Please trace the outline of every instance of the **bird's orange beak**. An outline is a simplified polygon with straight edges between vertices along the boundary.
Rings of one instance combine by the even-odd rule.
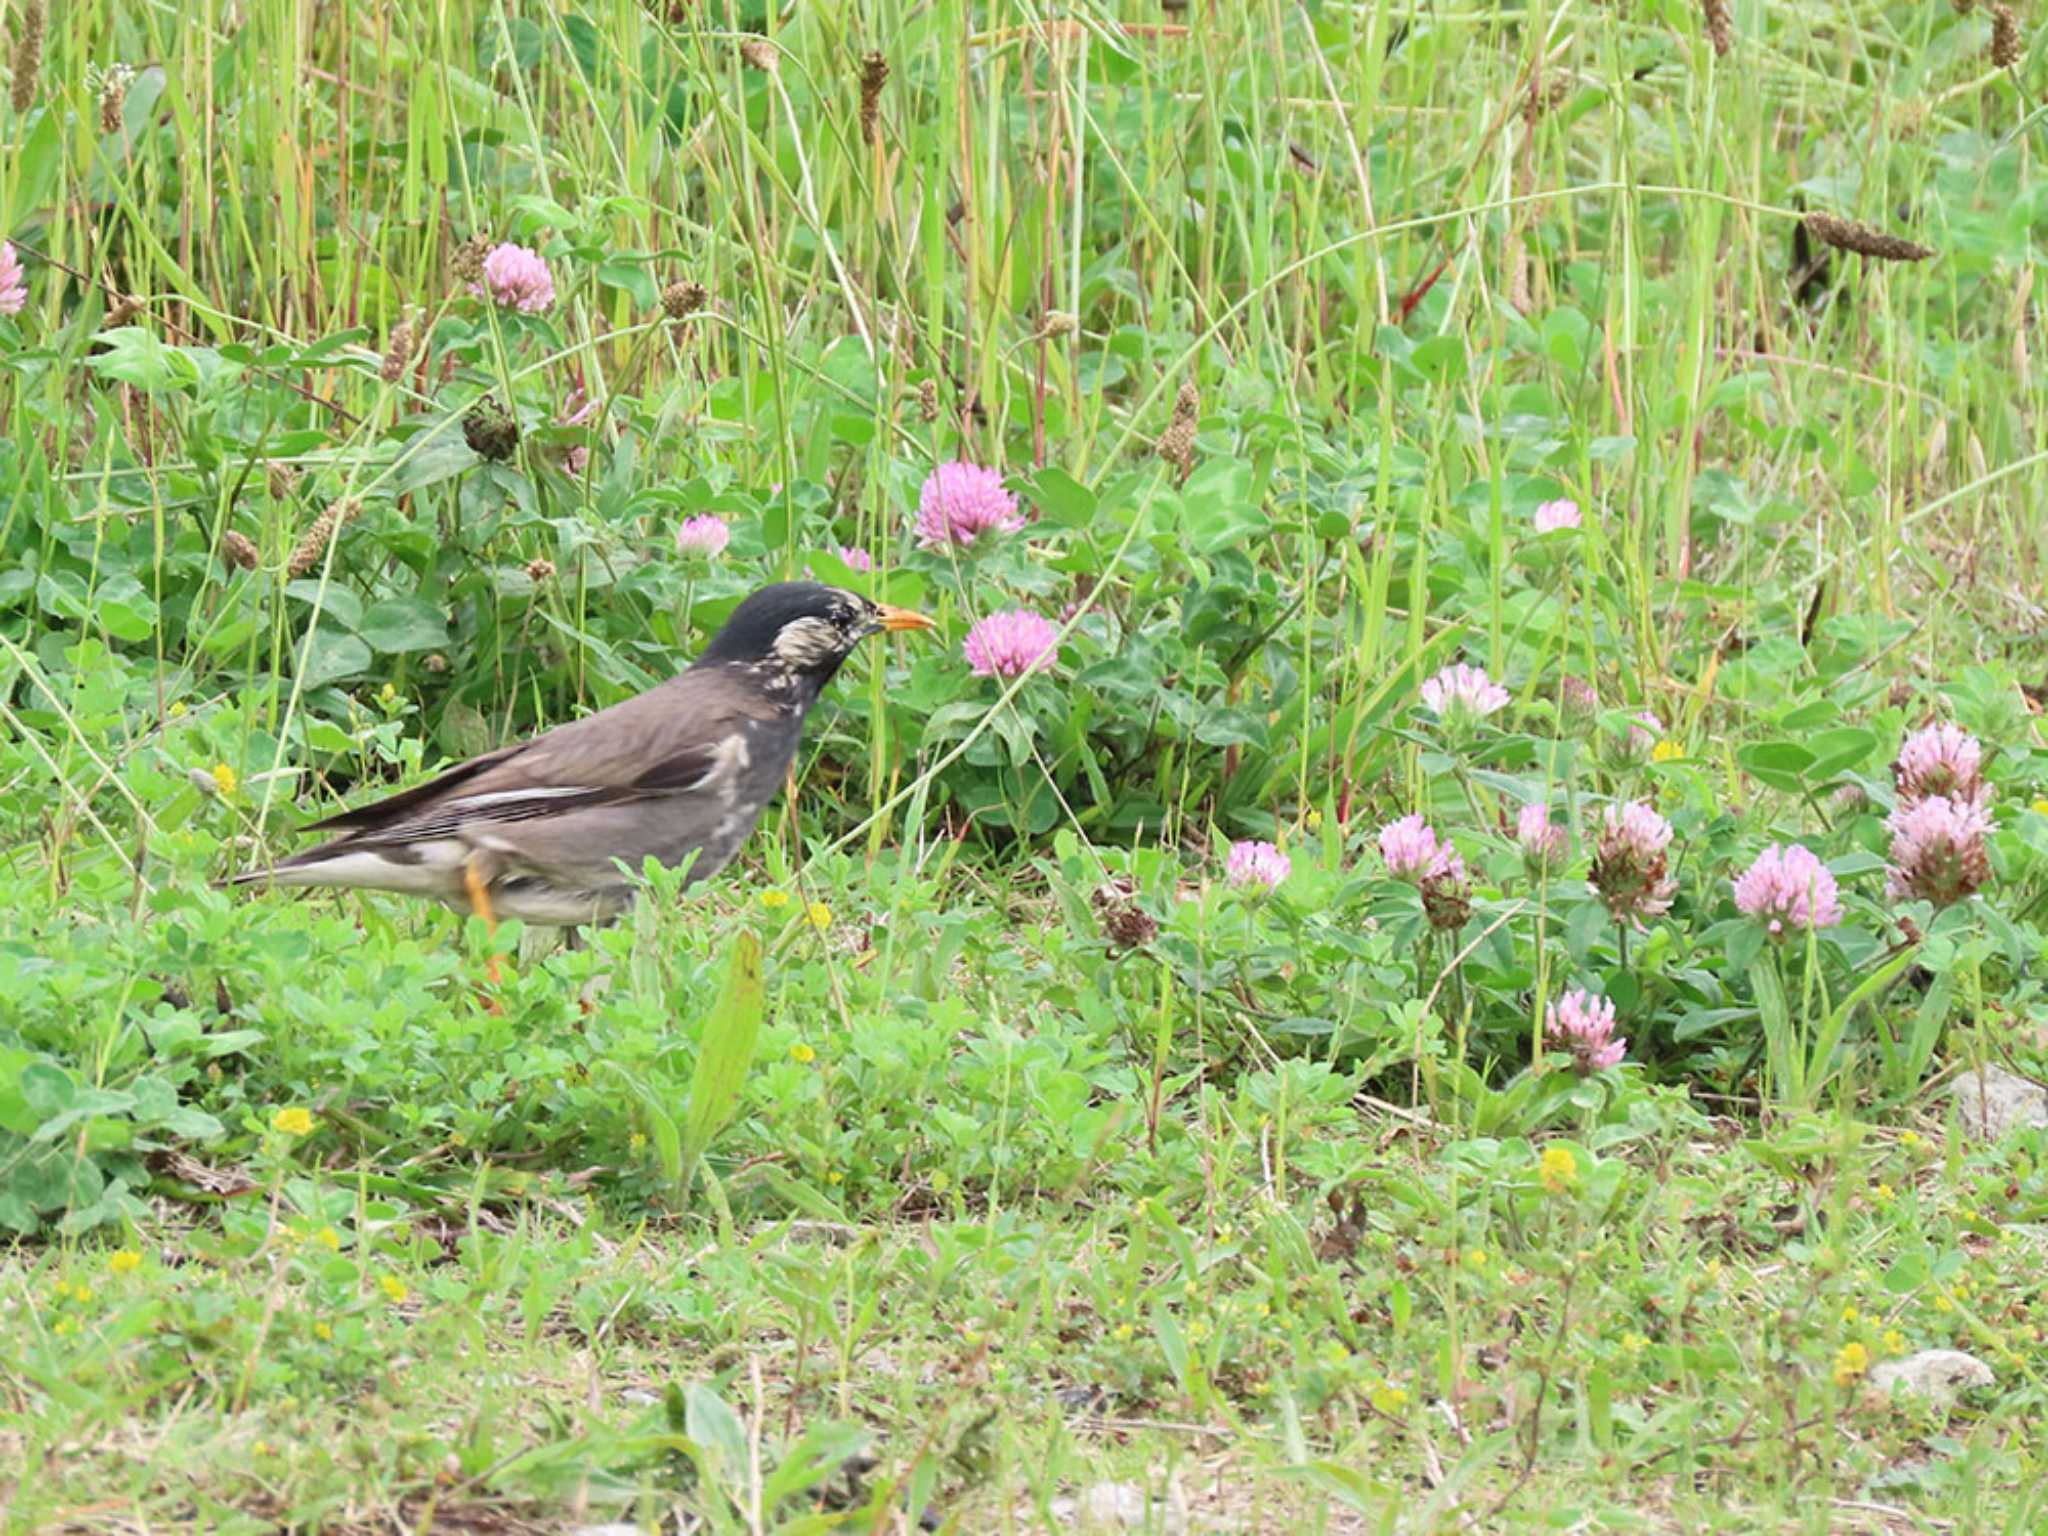
[[[883,629],[891,631],[916,630],[934,630],[938,627],[935,621],[921,613],[887,605],[878,605],[877,619]]]

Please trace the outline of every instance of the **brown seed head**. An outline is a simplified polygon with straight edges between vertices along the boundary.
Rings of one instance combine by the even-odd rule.
[[[329,544],[341,526],[359,511],[359,504],[351,497],[334,502],[321,512],[292,550],[286,564],[287,575],[292,578],[303,576],[317,565],[326,554]]]
[[[1192,417],[1177,416],[1167,430],[1157,441],[1156,450],[1160,457],[1176,468],[1183,479],[1191,472],[1194,464],[1194,447],[1196,435],[1196,420]]]
[[[670,283],[662,290],[661,300],[664,313],[671,321],[681,321],[704,307],[708,299],[708,292],[703,285],[693,281],[678,280]]]
[[[1200,413],[1200,397],[1198,384],[1191,374],[1181,382],[1175,398],[1172,420],[1176,424],[1197,419]]]
[[[425,671],[431,675],[438,675],[445,674],[449,669],[449,660],[443,653],[431,653],[424,658],[423,665]]]
[[[134,76],[134,70],[123,62],[110,67],[100,79],[98,98],[99,121],[102,134],[110,136],[120,133],[123,128],[125,99]]]
[[[1471,913],[1470,889],[1462,873],[1455,870],[1447,870],[1439,874],[1425,877],[1420,884],[1420,898],[1431,927],[1441,931],[1454,931],[1463,927]]]
[[[860,122],[862,139],[871,141],[879,137],[879,106],[881,94],[889,74],[889,66],[883,54],[878,51],[866,54],[862,59],[860,75]]]
[[[107,312],[102,328],[111,329],[129,325],[142,312],[145,301],[140,295],[130,294],[117,298]]]
[[[403,378],[416,346],[416,328],[411,318],[406,318],[393,328],[379,370],[382,381],[388,385],[397,385]]]
[[[477,232],[457,246],[451,261],[451,271],[457,282],[466,284],[479,282],[482,278],[484,261],[491,248],[490,236]]]
[[[1127,876],[1115,876],[1098,885],[1091,895],[1091,902],[1112,953],[1140,948],[1149,943],[1157,936],[1158,922],[1137,903],[1135,884]]]
[[[281,460],[268,462],[266,466],[266,479],[269,493],[273,500],[284,500],[293,494],[300,483],[301,473],[297,466]]]
[[[925,422],[935,422],[940,414],[940,405],[936,381],[928,378],[920,382],[918,394],[920,412]]]
[[[227,530],[222,537],[220,552],[222,557],[229,565],[245,570],[255,570],[259,560],[259,553],[254,543],[239,531]]]
[[[1872,226],[1824,212],[1815,211],[1805,214],[1802,222],[1809,233],[1824,244],[1880,260],[1891,261],[1919,261],[1933,257],[1934,249],[1879,230]]]
[[[1040,334],[1043,338],[1054,339],[1073,334],[1078,328],[1077,318],[1069,313],[1058,311],[1048,311],[1044,316]]]
[[[1703,0],[1702,8],[1706,33],[1717,56],[1725,56],[1729,51],[1732,41],[1732,23],[1729,0]]]
[[[543,557],[538,557],[530,561],[526,569],[529,579],[537,585],[552,579],[556,573],[556,567],[553,562]]]
[[[464,418],[464,438],[473,451],[486,460],[502,461],[510,458],[518,445],[520,434],[516,420],[492,398],[487,396],[476,404]]]
[[[2002,2],[1991,6],[1992,26],[1990,54],[1994,68],[2010,69],[2020,61],[2023,50],[2018,19],[2012,7]]]
[[[771,74],[779,72],[780,51],[766,37],[755,35],[742,40],[739,47],[740,56],[745,66]]]
[[[45,16],[43,0],[25,0],[10,64],[12,70],[10,101],[15,114],[25,114],[35,101],[43,51]]]
[[[1974,8],[1975,0],[1952,0],[1953,9],[1959,15],[1968,15]]]

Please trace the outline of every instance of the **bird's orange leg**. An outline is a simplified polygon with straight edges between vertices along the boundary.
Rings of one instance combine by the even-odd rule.
[[[478,859],[472,857],[464,863],[462,872],[466,896],[474,913],[483,919],[488,933],[495,934],[496,921],[489,895],[488,885]],[[494,986],[501,980],[498,958],[494,952],[487,959],[486,976]]]

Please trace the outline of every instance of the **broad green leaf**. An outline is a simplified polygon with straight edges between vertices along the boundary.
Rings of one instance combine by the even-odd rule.
[[[450,643],[444,615],[432,604],[419,596],[401,596],[378,601],[365,610],[357,627],[358,636],[373,650],[382,654],[398,654],[438,649]]]

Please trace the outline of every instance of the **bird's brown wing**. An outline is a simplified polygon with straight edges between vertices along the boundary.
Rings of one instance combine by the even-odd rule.
[[[305,829],[332,832],[351,842],[410,842],[441,836],[471,821],[510,822],[687,789],[704,782],[727,761],[727,740],[748,721],[770,718],[778,711],[731,668],[698,666],[640,695],[530,739],[471,759],[419,786],[323,820]]]

